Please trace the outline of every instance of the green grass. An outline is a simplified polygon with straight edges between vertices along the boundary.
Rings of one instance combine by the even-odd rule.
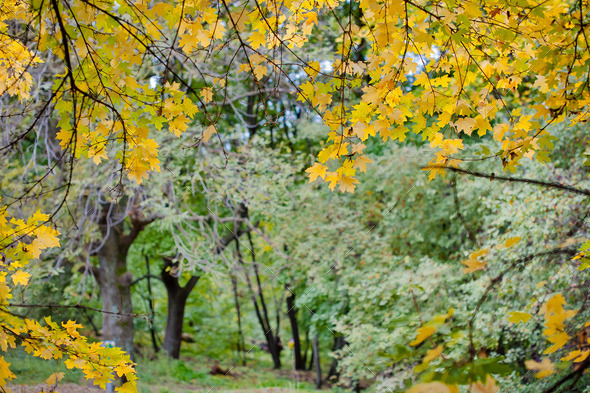
[[[32,385],[44,382],[50,375],[56,372],[64,372],[64,377],[61,382],[78,383],[83,380],[83,373],[78,370],[73,371],[66,368],[62,360],[45,360],[28,355],[21,347],[14,350],[11,350],[7,353],[3,354],[6,362],[10,363],[10,370],[18,377],[11,383],[24,384],[28,384]]]
[[[287,358],[281,372],[272,370],[270,356],[264,353],[250,354],[247,367],[236,365],[232,367],[232,360],[221,361],[219,366],[226,370],[230,369],[231,376],[214,376],[209,374],[213,361],[203,357],[185,357],[181,360],[175,360],[162,356],[152,360],[141,358],[137,360],[138,390],[142,393],[146,392],[153,393],[227,393],[231,392],[250,393],[270,392],[277,393],[306,393],[317,392],[311,383],[289,378],[289,363]],[[17,378],[10,383],[15,384],[35,385],[44,382],[53,372],[64,372],[64,382],[86,385],[82,372],[67,369],[61,360],[45,360],[33,357],[27,354],[21,348],[4,354],[6,362],[10,363],[10,368]]]
[[[262,361],[251,360],[247,367],[236,365],[232,367],[231,361],[219,365],[225,370],[229,370],[231,374],[227,376],[221,375],[214,376],[209,374],[211,362],[203,358],[188,358],[181,360],[173,360],[162,357],[148,362],[139,362],[137,368],[139,392],[167,393],[192,392],[229,392],[238,390],[242,392],[256,393],[262,389],[279,393],[295,391],[304,393],[314,391],[314,386],[308,382],[296,381],[286,376],[280,375]]]

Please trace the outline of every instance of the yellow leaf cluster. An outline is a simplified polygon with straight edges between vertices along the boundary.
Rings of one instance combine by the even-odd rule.
[[[590,120],[590,92],[583,88],[588,82],[588,75],[584,71],[590,59],[588,44],[578,39],[583,32],[585,8],[584,2],[549,0],[541,4],[525,0],[516,4],[489,2],[479,5],[418,1],[407,2],[359,1],[364,24],[343,26],[336,50],[332,80],[318,82],[316,67],[310,62],[305,69],[309,79],[301,85],[301,97],[318,109],[331,132],[327,140],[337,147],[346,143],[350,151],[369,137],[377,134],[384,141],[391,139],[404,139],[409,130],[419,134],[433,148],[433,157],[426,169],[431,179],[444,173],[444,167],[457,166],[462,160],[456,156],[463,148],[462,136],[481,137],[491,132],[500,150],[494,155],[501,160],[505,171],[514,171],[524,157],[545,162],[552,147],[551,137],[545,129],[545,125],[569,121],[573,124]],[[360,104],[334,103],[324,97],[343,95],[347,88],[352,90],[358,87],[363,91]],[[366,62],[353,62],[349,57],[353,45],[358,45],[362,39],[370,46]],[[336,160],[343,165],[339,155],[319,154],[318,159],[322,164],[327,159]],[[343,175],[339,174],[334,176],[336,184]],[[526,12],[533,6],[537,12]]]
[[[550,359],[544,358],[541,363],[533,360],[529,360],[525,361],[525,365],[528,369],[532,371],[536,371],[535,377],[540,379],[550,375],[555,372],[555,366]]]
[[[532,317],[530,313],[514,311],[509,314],[509,316],[508,320],[511,322],[516,324],[521,323],[526,323]]]
[[[126,378],[125,391],[136,392],[135,382],[136,378],[132,363],[127,355],[118,348],[103,348],[97,343],[91,343],[77,331],[83,326],[70,320],[60,326],[49,317],[45,318],[45,324],[13,314],[9,308],[12,288],[8,284],[9,279],[16,285],[26,286],[31,276],[29,271],[35,266],[31,263],[38,258],[43,250],[59,246],[58,232],[46,224],[50,216],[37,212],[26,220],[18,219],[8,216],[6,207],[0,207],[0,255],[2,262],[0,266],[0,311],[2,315],[0,322],[0,347],[5,353],[9,348],[15,349],[18,342],[28,354],[45,359],[65,359],[64,364],[71,369],[80,369],[89,378],[93,378],[104,387],[114,372]],[[7,381],[14,379],[15,375],[10,370],[10,365],[0,355],[0,387],[6,386]],[[51,374],[45,382],[49,385],[55,385],[63,376],[63,372]]]
[[[446,314],[438,314],[433,316],[430,321],[423,326],[418,329],[417,334],[415,339],[408,344],[412,346],[416,346],[420,344],[431,336],[436,332],[437,327],[445,323],[446,320],[451,317],[454,313],[454,309],[450,308]],[[431,353],[430,356],[434,356],[436,349],[435,352]]]
[[[431,336],[433,335],[436,330],[437,329],[433,326],[426,326],[419,328],[415,339],[409,343],[409,345],[414,346],[416,346],[420,344],[425,340]]]
[[[546,303],[542,306],[541,311],[544,315],[545,323],[545,329],[543,330],[543,334],[552,345],[543,353],[547,354],[554,353],[565,345],[570,338],[565,329],[564,321],[574,316],[578,312],[575,310],[565,310],[563,306],[566,304],[565,299],[562,294],[558,293],[549,298]]]
[[[13,1],[4,1],[2,4],[2,9],[0,13],[0,71],[0,96],[7,94],[11,96],[17,96],[21,101],[30,98],[30,90],[33,80],[29,70],[31,66],[43,62],[38,56],[17,40],[11,38],[12,34],[8,31],[8,21],[14,19],[18,19],[27,13],[27,6],[25,2]]]
[[[487,249],[477,250],[473,252],[469,255],[469,258],[461,262],[462,264],[466,266],[463,270],[464,274],[472,273],[476,271],[485,269],[488,263],[479,259],[488,253],[489,249],[485,248]]]
[[[455,385],[448,385],[441,382],[428,382],[426,383],[421,383],[410,388],[406,393],[459,393],[459,388]]]
[[[480,381],[473,383],[469,386],[469,393],[495,393],[499,392],[500,388],[493,377],[489,375],[486,376],[485,384]]]

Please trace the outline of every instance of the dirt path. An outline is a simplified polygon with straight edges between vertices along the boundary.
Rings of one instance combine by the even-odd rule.
[[[60,383],[55,390],[56,392],[61,393],[105,393],[106,391],[102,389],[96,388],[92,388],[81,385],[70,383]],[[31,393],[50,392],[50,390],[46,384],[40,384],[36,385],[13,385],[9,387],[13,393]]]

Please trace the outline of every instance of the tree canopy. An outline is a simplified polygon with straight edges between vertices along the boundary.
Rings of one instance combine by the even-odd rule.
[[[347,348],[363,353],[363,360],[334,351],[353,381],[389,359],[401,376],[409,370],[420,377],[408,376],[384,388],[419,392],[497,391],[495,376],[515,371],[506,364],[512,355],[501,338],[536,320],[543,334],[521,340],[523,349],[534,348],[536,356],[524,359],[524,367],[540,379],[566,369],[549,392],[578,379],[590,365],[588,258],[588,123],[590,116],[590,1],[503,1],[360,0],[212,1],[10,0],[0,4],[0,89],[3,168],[0,213],[0,347],[4,352],[20,344],[35,357],[60,359],[104,387],[114,373],[125,381],[116,391],[137,391],[130,347],[108,349],[80,334],[77,321],[40,323],[13,310],[27,306],[24,292],[32,276],[50,259],[76,261],[101,284],[103,329],[110,315],[132,321],[130,260],[137,257],[134,242],[143,239],[143,251],[165,259],[162,276],[188,261],[189,294],[202,272],[219,271],[244,276],[276,365],[280,366],[279,334],[272,333],[258,263],[277,269],[271,281],[292,292],[298,307],[311,310],[307,326],[314,332],[327,325],[347,338]],[[0,387],[15,377],[4,357],[0,357]],[[519,201],[511,184],[540,188]],[[331,190],[355,195],[340,195],[309,184],[321,178]],[[492,304],[489,299],[505,282],[510,289]],[[172,242],[142,238],[158,232]],[[402,272],[394,279],[385,279],[392,266]],[[405,148],[383,146],[389,139],[405,144]],[[518,285],[523,285],[530,297],[518,299]],[[121,306],[105,300],[112,289]],[[113,320],[113,332],[126,326]],[[500,332],[486,330],[486,324],[500,328]],[[91,270],[91,257],[100,261]]]

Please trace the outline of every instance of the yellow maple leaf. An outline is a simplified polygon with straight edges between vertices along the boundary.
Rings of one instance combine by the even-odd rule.
[[[354,193],[355,187],[356,189],[356,184],[359,183],[358,179],[354,178],[350,176],[343,176],[343,177],[339,179],[338,183],[339,187],[339,191],[344,192],[342,193],[347,192]]]
[[[327,172],[326,175],[325,181],[330,183],[329,186],[329,188],[333,191],[338,183],[340,177],[339,173],[335,172]]]
[[[500,388],[496,383],[493,377],[487,374],[485,385],[480,381],[470,385],[469,390],[470,393],[497,393]]]
[[[210,139],[212,135],[214,135],[217,131],[215,125],[209,125],[205,130],[203,133],[203,141],[206,142]]]
[[[486,248],[486,249],[477,250],[470,253],[469,258],[461,262],[461,263],[467,267],[463,269],[463,273],[466,274],[485,269],[487,265],[487,262],[478,260],[480,257],[487,254],[490,250]]]
[[[310,183],[314,181],[319,177],[323,179],[325,179],[326,175],[327,167],[319,163],[315,163],[314,165],[306,170],[307,173],[309,173],[309,181]]]
[[[11,372],[9,368],[10,364],[5,361],[3,356],[0,356],[0,386],[5,386],[6,384],[6,380],[11,380],[16,378],[15,374]]]
[[[463,268],[463,273],[466,274],[472,273],[476,271],[485,269],[487,265],[487,262],[470,259],[460,262],[467,267]]]
[[[439,357],[442,353],[443,349],[443,345],[438,345],[436,348],[429,350],[425,356],[422,361],[423,363],[427,363]]]
[[[535,83],[533,84],[533,88],[539,88],[542,93],[547,93],[550,89],[547,82],[547,78],[542,75],[538,75],[537,74]]]
[[[119,387],[115,388],[116,393],[137,393],[137,389],[135,380],[130,382],[127,382],[122,385]]]
[[[523,322],[521,323],[526,323],[531,318],[531,314],[525,312],[521,312],[516,311],[509,313],[509,317],[508,320],[513,323],[517,324]]]
[[[428,382],[426,383],[421,383],[410,388],[406,393],[459,393],[459,388],[454,385],[447,385],[441,382]]]
[[[77,330],[78,329],[83,327],[84,326],[80,324],[76,324],[75,321],[68,320],[68,322],[64,323],[62,321],[62,327],[66,328],[67,333],[71,335],[73,337],[77,338],[81,337]]]
[[[18,270],[17,272],[12,275],[12,279],[15,286],[19,284],[25,286],[26,286],[31,276],[30,274],[21,270]]]
[[[55,384],[62,379],[63,379],[64,375],[65,375],[64,372],[58,372],[51,374],[45,381],[45,383],[49,386],[51,386]]]
[[[266,35],[261,33],[257,31],[255,31],[250,35],[249,42],[250,42],[253,49],[256,50],[261,46],[263,46],[266,41]]]
[[[544,358],[541,363],[533,360],[529,360],[525,361],[525,365],[529,370],[538,372],[535,375],[536,378],[543,378],[554,373],[555,367],[549,358]]]
[[[183,51],[188,54],[195,48],[197,48],[199,41],[198,37],[196,35],[192,34],[183,34],[180,36],[179,45],[182,49],[183,47]]]
[[[94,164],[98,165],[101,163],[102,159],[106,159],[108,158],[106,152],[106,151],[104,148],[96,152],[91,156],[94,163]]]
[[[210,87],[206,87],[201,89],[200,94],[203,100],[203,102],[208,103],[212,101],[213,97],[213,89]]]
[[[574,363],[579,363],[587,359],[590,354],[590,350],[574,350],[569,353],[566,356],[561,358],[561,360],[566,361],[573,360]]]
[[[476,124],[476,120],[473,118],[468,117],[464,117],[460,119],[459,119],[452,124],[457,128],[457,132],[462,132],[470,136]]]
[[[555,352],[560,349],[569,341],[570,337],[567,333],[563,332],[559,332],[557,333],[552,335],[548,337],[547,336],[547,340],[553,344],[552,346],[547,349],[542,353],[546,354],[550,354]]]
[[[256,79],[260,80],[261,79],[266,75],[268,74],[268,70],[266,66],[264,65],[254,65],[252,69],[253,72],[256,78]]]
[[[58,239],[59,232],[58,231],[47,226],[39,226],[33,233],[37,236],[33,241],[30,246],[30,253],[33,258],[37,258],[41,255],[41,250],[48,248],[55,247],[59,247],[59,237]]]
[[[134,370],[131,364],[127,363],[125,363],[115,367],[115,371],[119,377],[122,377],[124,375],[130,374],[134,372]]]
[[[424,326],[420,328],[419,327],[417,335],[415,339],[408,344],[412,346],[417,346],[433,334],[436,330],[436,328],[432,326]]]
[[[541,308],[541,312],[545,312],[546,318],[550,314],[561,314],[563,311],[563,306],[567,303],[564,297],[561,293],[557,293],[547,300],[547,301]]]
[[[366,172],[366,165],[369,163],[373,162],[373,161],[364,155],[359,155],[354,162],[354,168],[358,168],[362,173]]]
[[[181,115],[175,117],[174,120],[169,123],[170,129],[170,130],[175,136],[179,137],[183,131],[184,133],[188,127],[188,123],[189,119],[183,114],[179,114]]]
[[[304,69],[304,70],[309,76],[314,81],[316,77],[320,71],[320,63],[317,61],[310,61],[312,62],[308,62],[309,66]]]
[[[521,239],[522,238],[517,236],[517,237],[508,238],[504,243],[504,248],[509,248],[515,245],[520,242]]]

